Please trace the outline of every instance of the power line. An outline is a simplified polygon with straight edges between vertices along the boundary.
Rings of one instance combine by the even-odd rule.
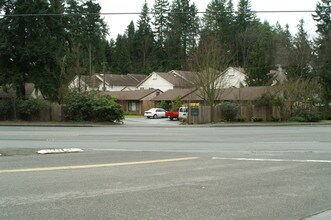
[[[142,13],[140,12],[106,12],[102,13],[45,13],[35,14],[31,13],[23,14],[0,14],[0,17],[39,17],[48,16],[52,17],[61,16],[106,16],[127,15],[139,15]],[[261,10],[257,11],[250,11],[257,14],[266,13],[264,14],[279,13],[313,13],[316,11],[314,10]],[[189,12],[169,12],[165,14],[187,14],[191,12]],[[208,13],[204,11],[200,11],[196,13],[199,14],[205,14]],[[221,12],[224,13],[237,13],[237,11],[233,11],[235,12]],[[154,15],[153,11],[148,13],[149,14]]]

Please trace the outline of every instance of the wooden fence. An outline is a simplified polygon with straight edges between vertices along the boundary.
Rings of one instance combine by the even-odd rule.
[[[260,118],[264,121],[269,121],[276,118],[280,118],[280,108],[276,106],[271,107],[263,106],[255,106],[252,104],[240,104],[238,112],[238,117],[245,119],[250,122],[253,118]],[[215,123],[220,122],[225,119],[223,119],[220,109],[221,108],[217,106],[212,108],[209,106],[201,106],[197,107],[189,107],[188,118],[188,124],[198,124]],[[192,110],[199,113],[192,114]]]

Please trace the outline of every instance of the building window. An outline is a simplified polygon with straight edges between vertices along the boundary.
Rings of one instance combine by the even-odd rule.
[[[129,110],[130,112],[134,112],[139,111],[139,102],[135,101],[130,101],[129,104]]]

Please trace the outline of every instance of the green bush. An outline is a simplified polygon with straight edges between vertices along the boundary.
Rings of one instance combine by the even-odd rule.
[[[243,116],[240,116],[236,118],[236,121],[241,122],[246,122],[247,120],[247,118]]]
[[[187,118],[183,118],[180,120],[180,124],[184,125],[188,124],[188,119]]]
[[[303,123],[304,122],[317,122],[321,120],[320,116],[316,113],[313,112],[308,109],[304,108],[300,108],[296,110],[292,116],[293,117],[300,117],[304,119]]]
[[[65,117],[67,120],[78,121],[88,121],[92,120],[93,102],[93,96],[90,94],[81,93],[75,92],[70,92],[65,96],[64,101],[67,107],[65,113]]]
[[[253,117],[251,118],[252,122],[262,122],[263,120],[263,118],[258,116]]]
[[[12,118],[13,117],[14,107],[14,102],[11,100],[1,100],[0,103],[0,120],[7,120]]]
[[[280,122],[281,120],[281,118],[276,116],[271,116],[271,121],[274,122]]]
[[[30,98],[26,100],[17,100],[17,112],[19,116],[20,119],[25,120],[31,120],[36,118],[42,109],[48,108],[46,107],[48,106],[47,102],[41,99],[36,98]]]
[[[162,108],[166,110],[169,110],[170,109],[170,105],[169,102],[166,101],[162,101],[156,104],[157,109],[158,108]]]
[[[114,99],[106,97],[98,97],[100,98],[96,99],[93,108],[93,120],[96,121],[107,121],[109,122],[120,121],[124,119],[124,113],[121,106],[117,103],[116,103]]]
[[[239,108],[237,104],[228,102],[224,102],[219,105],[222,118],[226,121],[233,121],[235,120],[238,113]]]
[[[109,97],[101,96],[96,93],[87,93],[69,92],[64,99],[64,103],[66,104],[66,108],[65,115],[66,120],[79,121],[97,121],[101,122],[118,121],[122,120],[124,117],[124,113],[121,107],[113,98]]]
[[[265,93],[260,96],[262,97],[260,97],[253,102],[255,106],[259,107],[264,106],[268,106],[268,107],[272,106],[272,104],[274,97],[272,95],[268,94],[265,94]]]
[[[272,103],[273,106],[283,106],[285,102],[283,98],[279,96],[277,96],[273,98]]]
[[[176,98],[172,100],[170,104],[171,108],[170,110],[173,111],[177,111],[183,104],[181,100],[181,98],[182,97],[178,96]]]
[[[289,120],[293,122],[306,122],[305,118],[304,118],[300,116],[294,116],[289,119]]]

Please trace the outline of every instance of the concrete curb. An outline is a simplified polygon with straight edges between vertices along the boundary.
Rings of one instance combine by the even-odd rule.
[[[260,123],[256,122],[258,123],[233,123],[215,124],[211,124],[210,127],[273,127],[298,126],[330,126],[331,124],[331,123],[327,122],[305,123],[262,123],[264,122]]]
[[[98,127],[111,126],[115,126],[120,125],[115,123],[109,124],[100,124],[96,123],[84,124],[63,123],[50,123],[44,122],[46,123],[36,122],[27,123],[25,122],[0,122],[0,126],[16,127],[20,126],[21,127]]]
[[[160,125],[154,124],[156,125],[138,124],[119,124],[115,123],[109,124],[101,124],[95,123],[83,124],[61,123],[46,123],[48,122],[42,123],[38,122],[24,123],[16,122],[18,123],[4,122],[0,122],[0,126],[16,127],[20,126],[21,127],[106,127],[113,126],[146,127],[146,126],[153,127],[171,128],[178,127],[233,127],[270,127],[275,126],[273,127],[290,126],[331,126],[331,121],[329,122],[324,122],[306,123],[284,122],[280,123],[274,122],[268,123],[264,122],[248,123],[250,122],[244,123],[221,123],[209,124],[205,124],[177,125],[179,126],[173,125]]]
[[[48,154],[52,154],[67,153],[76,153],[83,152],[83,150],[78,148],[69,148],[67,149],[45,149],[37,151],[37,154],[43,154],[41,155]]]

